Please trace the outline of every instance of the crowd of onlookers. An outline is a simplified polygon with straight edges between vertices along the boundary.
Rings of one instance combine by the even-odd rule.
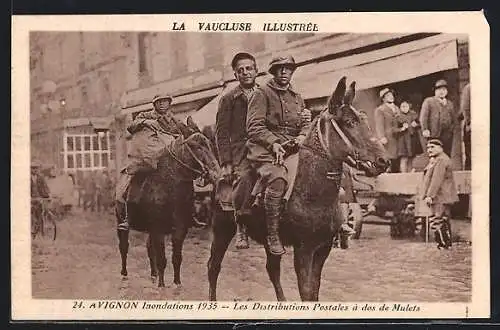
[[[433,87],[434,95],[426,98],[419,109],[414,109],[410,101],[403,98],[397,106],[395,96],[398,91],[388,88],[382,89],[379,93],[382,104],[374,110],[376,135],[385,147],[391,161],[390,172],[411,172],[413,168],[413,161],[415,157],[425,152],[427,141],[434,139],[438,139],[442,142],[444,151],[450,158],[454,141],[457,125],[462,125],[462,137],[465,147],[465,169],[470,171],[470,88],[468,83],[461,92],[459,109],[456,109],[453,103],[448,97],[448,85],[444,78],[436,81]]]

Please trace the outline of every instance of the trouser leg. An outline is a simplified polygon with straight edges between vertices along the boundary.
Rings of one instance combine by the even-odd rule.
[[[265,212],[266,217],[268,234],[267,237],[267,242],[270,252],[275,255],[281,255],[286,252],[279,237],[279,223],[281,218],[282,200],[285,193],[286,183],[283,179],[276,179],[269,184],[266,189],[264,198]]]

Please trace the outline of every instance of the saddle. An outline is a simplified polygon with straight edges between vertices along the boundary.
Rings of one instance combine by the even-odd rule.
[[[216,186],[216,198],[223,211],[234,211],[232,199],[233,195],[233,187],[232,183],[225,180],[219,180]],[[299,154],[296,153],[286,157],[283,165],[287,170],[287,181],[288,183],[286,192],[283,198],[283,203],[286,203],[292,193],[295,183],[295,179],[297,175],[297,169],[299,162]],[[259,207],[263,205],[263,197],[266,186],[266,182],[262,178],[258,178],[253,187],[251,194],[251,200],[252,207]]]
[[[119,202],[124,203],[128,202],[135,203],[139,203],[142,196],[148,174],[146,173],[137,173],[133,175],[128,174],[125,169],[120,172],[120,177],[117,184],[116,190],[116,194],[115,199]]]

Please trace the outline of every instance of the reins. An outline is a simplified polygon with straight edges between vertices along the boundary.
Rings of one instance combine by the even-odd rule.
[[[172,147],[167,147],[166,149],[170,156],[182,166],[192,172],[200,176],[204,175],[206,173],[206,169],[205,166],[197,156],[195,155],[190,146],[185,143],[184,139],[180,144],[181,147],[186,147],[188,151],[201,168],[201,170],[199,170],[179,159],[172,150]],[[194,133],[197,134],[201,134],[199,133]]]

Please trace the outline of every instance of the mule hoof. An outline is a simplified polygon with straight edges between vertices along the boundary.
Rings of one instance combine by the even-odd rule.
[[[121,280],[123,281],[127,281],[128,280],[128,276],[126,275],[122,275]]]
[[[157,279],[157,277],[155,276],[151,276],[151,279],[152,283],[156,283]]]

